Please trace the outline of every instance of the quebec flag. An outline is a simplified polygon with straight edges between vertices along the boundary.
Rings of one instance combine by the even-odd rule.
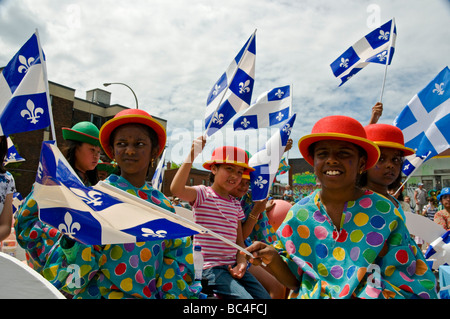
[[[256,31],[251,36],[219,79],[214,85],[209,94],[207,100],[207,106],[205,114],[205,123],[206,135],[210,136],[224,126],[234,115],[250,106],[254,83],[255,75],[256,41]]]
[[[450,70],[447,66],[422,90],[412,98],[407,105],[395,119],[393,125],[399,127],[403,133],[406,147],[414,149],[416,153],[405,158],[404,165],[402,170],[405,175],[409,175],[424,162],[429,159],[450,148],[450,84]]]
[[[279,168],[280,162],[285,150],[287,142],[289,138],[296,118],[295,112],[281,128],[266,142],[265,146],[250,158],[249,165],[256,170],[250,173],[250,183],[252,194],[252,199],[257,201],[266,199],[268,197],[273,181],[277,174]]]
[[[97,245],[127,243],[185,237],[204,231],[195,224],[171,212],[150,203],[110,185],[100,182],[94,187],[85,187],[65,158],[54,144],[54,141],[43,142],[38,170],[34,187],[34,195],[39,207],[39,217],[43,222],[56,228],[61,232],[83,243],[90,245]]]
[[[252,104],[250,108],[246,109],[233,123],[234,130],[239,130],[256,129],[276,125],[289,119],[291,112],[292,105],[291,86],[287,85],[288,86],[278,87],[273,89],[260,95],[254,104]]]
[[[375,63],[386,64],[388,57],[389,59],[388,64],[391,64],[395,49],[395,43],[397,32],[394,18],[378,28],[369,33],[350,47],[330,65],[333,73],[341,82],[339,86],[343,85],[344,83],[370,63]]]
[[[40,58],[38,39],[36,32],[22,47],[3,70],[0,76],[0,135],[9,135],[16,133],[36,130],[48,127],[50,123],[49,104],[48,106],[46,77],[43,63]]]
[[[22,157],[21,157],[12,141],[12,140],[8,135],[7,140],[7,146],[8,150],[7,151],[7,155],[3,164],[6,165],[11,163],[22,162],[26,160]]]
[[[56,228],[62,233],[88,245],[120,244],[178,238],[189,236],[200,233],[210,235],[248,254],[246,250],[221,235],[216,233],[181,216],[106,183],[100,182],[93,187],[85,187],[65,158],[56,146],[54,141],[43,142],[39,164],[34,187],[34,197],[39,206],[39,217],[41,221]]]

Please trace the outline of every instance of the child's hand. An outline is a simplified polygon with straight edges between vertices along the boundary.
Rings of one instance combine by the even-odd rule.
[[[263,264],[268,265],[273,261],[274,257],[278,255],[277,251],[270,245],[268,245],[262,242],[254,242],[252,245],[246,248],[247,251],[253,254],[254,258],[250,258],[250,261],[252,264],[257,266]]]
[[[232,268],[230,264],[228,267],[228,270],[233,278],[240,279],[243,277],[246,271],[247,267],[247,262],[244,257],[243,260],[239,261],[239,257],[237,260],[237,264],[233,267]]]
[[[206,138],[207,137],[201,136],[193,140],[190,153],[185,161],[187,163],[192,163],[195,159],[202,151],[206,143]]]

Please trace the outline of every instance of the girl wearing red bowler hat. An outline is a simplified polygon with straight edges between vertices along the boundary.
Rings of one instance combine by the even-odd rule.
[[[346,116],[330,116],[321,119],[313,126],[312,133],[299,139],[299,149],[306,161],[312,165],[322,187],[294,205],[277,231],[278,241],[274,248],[263,243],[255,243],[246,249],[254,255],[253,263],[258,264],[262,261],[267,265],[282,283],[292,290],[290,297],[322,299],[335,298],[397,299],[418,298],[437,298],[435,278],[429,269],[422,254],[410,236],[403,219],[390,200],[372,191],[359,188],[357,181],[362,172],[373,167],[379,160],[379,147],[367,138],[364,128],[358,121]]]
[[[69,292],[76,298],[97,299],[124,299],[137,298],[160,299],[175,299],[200,298],[201,283],[194,279],[194,269],[192,259],[193,248],[191,238],[163,239],[144,242],[104,245],[85,245],[64,235],[53,250],[43,271],[44,277],[57,287]],[[106,154],[117,162],[121,173],[109,175],[104,182],[143,199],[170,211],[175,212],[169,200],[160,192],[145,181],[153,159],[164,150],[166,135],[164,127],[143,110],[127,109],[119,113],[101,127],[99,135],[100,142]],[[67,269],[76,265],[74,272]]]
[[[398,127],[386,124],[371,124],[365,127],[367,138],[375,143],[380,148],[380,157],[377,163],[372,168],[368,170],[361,176],[360,183],[361,186],[383,195],[393,203],[404,217],[404,214],[400,204],[396,198],[391,195],[388,190],[395,188],[395,192],[401,185],[401,169],[403,165],[403,157],[411,155],[415,153],[412,149],[405,147],[403,133]]]
[[[204,163],[203,167],[211,171],[213,184],[207,187],[203,185],[193,186],[185,186],[194,160],[204,147],[205,139],[201,137],[193,141],[190,154],[178,170],[172,182],[170,189],[173,195],[192,204],[195,222],[221,235],[245,248],[241,220],[245,217],[239,202],[233,195],[235,189],[241,182],[244,171],[248,172],[255,170],[248,165],[248,154],[241,148],[230,146],[224,146],[215,149],[210,160]],[[196,234],[194,238],[194,246],[201,246],[204,260],[202,279],[214,293],[225,299],[270,299],[270,296],[256,278],[247,271],[247,262],[244,256],[237,253],[237,249],[220,240],[214,238],[207,234]]]

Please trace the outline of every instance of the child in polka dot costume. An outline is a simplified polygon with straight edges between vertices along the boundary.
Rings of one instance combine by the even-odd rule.
[[[198,298],[201,288],[200,282],[194,280],[193,253],[191,237],[168,240],[157,240],[145,242],[105,245],[85,245],[64,235],[53,250],[43,271],[43,275],[58,288],[73,294],[74,298],[104,298],[108,299],[131,298],[172,299]],[[144,111],[131,109],[120,112],[111,120],[104,124],[100,131],[100,140],[105,151],[110,158],[114,157],[121,170],[120,176],[113,174],[108,177],[105,182],[173,212],[175,212],[170,202],[162,193],[148,185],[145,179],[152,159],[160,154],[165,144],[165,130]]]
[[[401,214],[390,200],[369,190],[363,191],[355,185],[359,174],[376,164],[380,152],[377,146],[365,138],[364,128],[356,121],[347,117],[334,116],[323,118],[316,123],[311,134],[300,139],[299,146],[302,155],[314,168],[315,173],[323,187],[298,202],[288,213],[285,220],[277,231],[278,241],[275,249],[261,243],[256,243],[247,249],[255,254],[254,264],[264,261],[276,275],[278,279],[292,290],[290,298],[436,298],[436,285],[434,276],[427,266],[423,255],[411,238]]]

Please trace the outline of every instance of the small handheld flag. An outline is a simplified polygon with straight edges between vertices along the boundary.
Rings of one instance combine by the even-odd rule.
[[[236,119],[233,124],[234,130],[238,130],[257,129],[279,124],[280,123],[288,120],[291,114],[292,102],[291,84],[286,86],[275,88],[260,95],[254,104],[253,104]]]
[[[36,32],[21,48],[3,70],[0,76],[0,135],[10,135],[15,133],[24,132],[41,129],[48,127],[52,122],[51,108],[49,107],[48,86],[44,56],[39,44],[38,32]]]
[[[206,135],[210,136],[221,128],[237,113],[249,107],[252,95],[255,76],[256,40],[256,30],[250,37],[223,74],[215,84],[208,95],[207,102],[207,106],[205,114],[205,123]]]
[[[351,46],[330,65],[333,73],[335,77],[341,80],[340,86],[342,85],[357,73],[370,63],[391,64],[395,49],[395,43],[397,32],[394,20],[394,18],[368,34]]]
[[[287,142],[290,136],[294,122],[295,122],[296,114],[294,113],[282,127],[266,142],[265,146],[250,158],[249,165],[256,170],[250,173],[250,182],[252,193],[252,199],[256,201],[266,199],[268,196],[274,179],[278,171],[281,159],[285,150]]]

